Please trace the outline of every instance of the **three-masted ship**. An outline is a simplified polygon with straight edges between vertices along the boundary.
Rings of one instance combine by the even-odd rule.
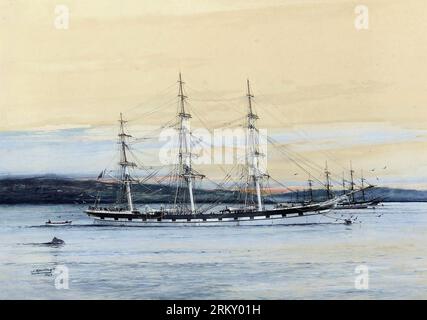
[[[192,226],[282,224],[303,224],[341,222],[327,214],[333,209],[346,197],[337,197],[318,202],[303,203],[290,206],[279,204],[266,204],[264,200],[263,191],[264,182],[271,176],[260,167],[260,160],[263,155],[259,147],[259,131],[257,127],[258,116],[254,111],[252,105],[253,96],[248,80],[247,87],[248,110],[245,119],[246,142],[244,172],[245,176],[243,182],[246,195],[244,203],[234,206],[225,206],[219,205],[209,209],[202,209],[197,206],[194,194],[195,181],[205,176],[194,169],[192,160],[190,123],[191,115],[186,108],[186,97],[183,88],[184,83],[180,73],[178,83],[178,107],[176,126],[178,137],[178,153],[176,170],[174,174],[175,188],[175,194],[171,196],[173,200],[155,209],[151,208],[139,209],[135,206],[132,187],[136,180],[129,172],[138,165],[130,160],[128,140],[132,137],[125,130],[126,122],[120,114],[118,139],[120,148],[119,177],[116,182],[119,192],[118,200],[113,204],[103,204],[99,197],[85,212],[99,224],[125,226]]]
[[[369,184],[365,187],[366,178],[365,180],[362,169],[361,174],[361,179],[360,177],[361,185],[360,192],[361,196],[358,198],[356,198],[356,184],[354,181],[354,170],[350,161],[350,181],[348,182],[349,186],[347,190],[346,181],[343,173],[342,190],[343,194],[348,194],[348,196],[345,200],[340,202],[336,207],[335,210],[344,210],[365,209],[369,209],[374,208],[379,205],[383,201],[382,197],[378,197],[370,199],[368,199],[366,195],[366,191],[371,189],[376,186]],[[330,186],[330,182],[327,178],[327,186]],[[326,172],[328,172],[326,167]],[[329,187],[326,189],[329,190]]]

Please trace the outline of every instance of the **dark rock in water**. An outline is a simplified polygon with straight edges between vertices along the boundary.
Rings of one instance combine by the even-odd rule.
[[[65,243],[66,242],[61,239],[54,237],[50,242],[38,243],[22,243],[22,245],[26,245],[43,246],[61,246],[65,244]]]
[[[65,242],[61,239],[54,237],[51,242],[51,244],[65,244]]]
[[[64,245],[65,243],[66,242],[61,239],[54,237],[52,240],[52,241],[44,243],[42,244],[47,245]]]

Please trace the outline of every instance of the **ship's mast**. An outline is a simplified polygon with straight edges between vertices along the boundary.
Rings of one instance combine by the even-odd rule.
[[[363,201],[366,201],[365,192],[364,183],[365,181],[363,173],[363,168],[361,171],[361,185],[362,197]]]
[[[178,95],[179,99],[179,110],[178,114],[179,122],[178,126],[179,136],[179,151],[178,176],[185,181],[187,185],[190,203],[190,207],[191,213],[195,214],[195,205],[193,191],[193,182],[194,178],[199,177],[203,178],[203,175],[199,174],[193,172],[192,168],[191,151],[191,144],[190,121],[191,115],[185,111],[185,106],[186,98],[188,98],[184,95],[183,86],[184,82],[182,80],[181,73],[179,73],[179,78],[178,82],[179,86],[179,91]],[[175,197],[175,202],[177,200]]]
[[[310,174],[309,177],[308,182],[309,190],[310,198],[310,202],[313,202],[313,179],[312,181]]]
[[[120,160],[119,164],[121,168],[121,175],[120,180],[124,187],[128,204],[128,208],[131,212],[134,211],[132,196],[131,191],[131,178],[129,172],[129,167],[135,167],[136,165],[135,163],[128,161],[127,152],[128,147],[127,140],[131,136],[125,133],[124,126],[127,121],[123,120],[122,112],[120,113],[120,121],[119,119],[120,126],[120,130],[118,136],[119,136],[120,152]]]
[[[343,171],[342,181],[343,195],[347,194],[346,193],[346,189],[345,178],[345,174]]]
[[[350,188],[352,200],[352,202],[355,202],[354,193],[354,191],[353,193],[355,185],[354,180],[354,171],[352,167],[352,163],[350,160],[350,175],[351,179]]]
[[[331,190],[331,186],[330,177],[331,172],[328,169],[328,165],[326,160],[325,170],[326,184],[327,199],[332,199],[333,197]]]
[[[256,123],[258,116],[253,112],[252,103],[252,98],[254,97],[251,93],[249,80],[247,80],[247,93],[248,103],[247,126],[248,132],[247,139],[246,154],[248,169],[249,176],[253,181],[255,187],[257,198],[257,210],[262,212],[263,208],[261,194],[260,178],[264,175],[260,173],[259,166],[259,158],[261,155],[259,151],[259,146],[258,131],[256,127]]]

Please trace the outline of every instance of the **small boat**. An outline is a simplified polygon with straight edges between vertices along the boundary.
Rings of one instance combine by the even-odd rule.
[[[72,221],[67,220],[63,221],[53,221],[49,220],[44,224],[47,226],[66,226],[71,225]]]

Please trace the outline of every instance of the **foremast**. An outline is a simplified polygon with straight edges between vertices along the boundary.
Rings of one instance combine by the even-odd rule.
[[[325,169],[326,187],[327,198],[328,200],[334,198],[334,196],[332,190],[331,180],[330,177],[331,173],[328,168],[328,164],[326,160]]]
[[[257,211],[263,211],[263,206],[261,192],[261,182],[263,178],[269,176],[266,174],[261,172],[260,167],[260,158],[264,156],[259,149],[259,132],[256,125],[257,121],[259,118],[253,111],[252,100],[254,96],[251,92],[250,83],[247,79],[247,90],[248,106],[247,123],[246,154],[246,165],[248,172],[248,177],[252,182],[255,188],[257,199]]]
[[[134,210],[132,195],[131,190],[131,186],[132,180],[129,171],[129,167],[136,167],[136,164],[128,160],[127,151],[129,147],[127,141],[131,136],[125,132],[124,126],[127,121],[123,120],[122,112],[120,114],[120,118],[119,122],[120,126],[120,130],[118,135],[119,139],[120,151],[120,159],[119,163],[120,167],[120,181],[124,188],[123,188],[126,195],[127,203],[129,211],[133,212]]]
[[[178,82],[179,86],[179,91],[178,95],[179,99],[178,124],[179,143],[178,160],[178,178],[182,179],[186,183],[190,202],[190,209],[192,214],[196,213],[193,189],[193,182],[195,178],[203,178],[204,176],[195,172],[192,168],[191,139],[190,122],[191,114],[185,111],[186,97],[184,93],[183,88],[184,83],[182,79],[181,73],[179,73],[179,78]],[[175,199],[175,204],[176,206],[179,190],[179,185],[178,183]]]
[[[362,197],[362,201],[366,202],[365,189],[365,183],[366,179],[364,177],[363,170],[361,170],[361,185]]]

